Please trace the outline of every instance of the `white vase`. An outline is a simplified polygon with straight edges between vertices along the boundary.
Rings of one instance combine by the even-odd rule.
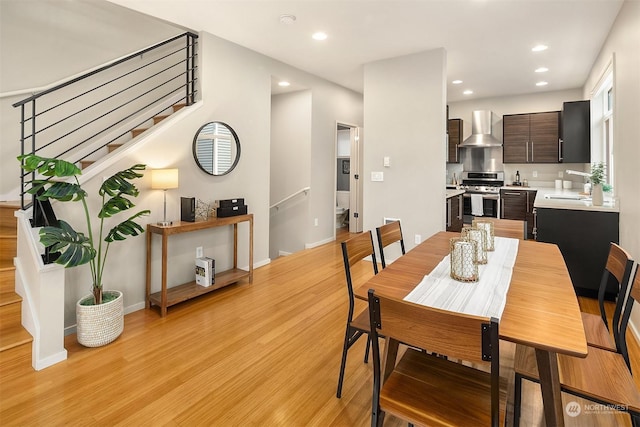
[[[114,300],[98,305],[82,305],[81,303],[88,299],[93,299],[93,295],[89,295],[82,298],[76,303],[77,335],[77,341],[82,345],[89,347],[98,347],[111,343],[123,332],[124,322],[123,295],[121,291],[103,291],[103,298],[105,294],[118,294]]]
[[[603,189],[602,184],[594,184],[592,188],[592,205],[595,206],[602,206],[603,204]]]

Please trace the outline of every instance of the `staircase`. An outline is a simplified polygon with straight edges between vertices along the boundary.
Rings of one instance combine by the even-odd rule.
[[[19,202],[12,203],[0,202],[0,371],[12,369],[18,366],[31,366],[31,352],[33,337],[21,326],[21,307],[22,299],[15,291],[15,268],[12,260],[16,256],[17,240],[17,219],[14,215],[15,210],[20,209]]]
[[[158,115],[154,117],[150,120],[148,122],[150,126],[133,129],[131,131],[131,139],[134,139],[173,114],[186,106],[185,102],[172,105],[168,112]],[[123,145],[122,143],[112,143],[107,145],[108,152],[106,153],[108,154],[112,153]],[[85,169],[95,163],[95,160],[87,160],[89,159],[80,161],[80,168]]]

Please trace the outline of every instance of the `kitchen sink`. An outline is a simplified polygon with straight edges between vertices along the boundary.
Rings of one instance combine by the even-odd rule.
[[[552,199],[571,200],[590,200],[590,197],[587,196],[577,195],[553,194],[548,194],[543,197],[546,199]]]

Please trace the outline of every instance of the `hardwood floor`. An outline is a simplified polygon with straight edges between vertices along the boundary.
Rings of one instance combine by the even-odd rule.
[[[320,426],[365,426],[370,424],[371,364],[363,364],[365,339],[361,339],[349,352],[342,399],[335,397],[347,308],[347,297],[339,242],[349,235],[340,233],[336,242],[275,260],[269,265],[256,269],[253,284],[240,283],[170,308],[166,318],[161,318],[156,310],[141,310],[126,316],[124,334],[113,343],[103,348],[85,348],[75,343],[75,334],[66,338],[67,360],[37,373],[27,366],[0,371],[0,425],[111,425]],[[523,397],[523,425],[542,426],[538,387],[528,384]],[[619,422],[599,413],[594,419],[580,416],[580,426]],[[365,264],[362,269],[354,268],[356,281],[365,280],[371,269]],[[505,342],[503,352],[506,373],[513,347]],[[639,365],[640,351],[635,341],[631,340],[634,367]],[[389,416],[384,426],[399,426],[407,424]]]

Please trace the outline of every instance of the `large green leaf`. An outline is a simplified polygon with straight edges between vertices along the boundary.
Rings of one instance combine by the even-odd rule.
[[[141,164],[137,164],[127,169],[119,172],[118,172],[104,181],[101,186],[99,192],[100,196],[104,195],[105,193],[112,197],[121,194],[129,195],[134,197],[138,196],[139,192],[138,190],[129,180],[142,177],[144,175],[135,171],[145,170],[146,166]]]
[[[82,233],[76,232],[69,224],[62,220],[59,220],[60,227],[54,227],[50,226],[44,227],[40,230],[40,242],[46,247],[50,247],[51,252],[60,252],[61,254],[56,263],[69,267],[78,266],[90,262],[96,255],[96,251],[91,247],[89,239]]]
[[[147,215],[151,212],[148,210],[144,210],[132,216],[111,229],[107,235],[104,240],[110,243],[116,241],[125,240],[127,236],[136,236],[144,232],[144,227],[134,222],[134,219],[144,215]]]
[[[98,216],[100,218],[108,218],[121,212],[129,209],[135,206],[132,201],[126,198],[119,195],[117,195],[105,201],[105,202],[101,210],[99,211]]]
[[[46,200],[50,198],[61,201],[77,201],[87,196],[87,194],[77,183],[58,182],[54,182],[43,180],[34,180],[32,183],[32,187],[26,192],[30,194],[38,194],[42,189],[42,193],[37,196],[38,200]]]
[[[28,172],[33,172],[35,171],[45,176],[66,177],[79,175],[82,173],[81,169],[74,164],[60,159],[45,158],[34,154],[27,154],[25,155],[18,156],[18,160],[21,161],[23,169]]]

